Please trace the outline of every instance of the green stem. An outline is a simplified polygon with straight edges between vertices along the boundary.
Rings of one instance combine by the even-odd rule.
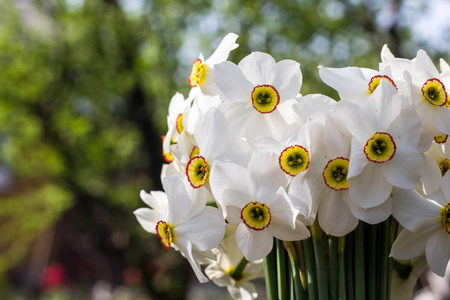
[[[364,224],[368,227],[367,233],[368,231],[368,261],[367,259],[368,267],[367,265],[368,271],[368,300],[376,300],[380,298],[376,294],[380,292],[377,289],[377,253],[379,249],[377,249],[377,225]]]
[[[328,236],[328,254],[330,265],[329,279],[330,285],[330,299],[333,300],[337,300],[338,296],[338,281],[339,273],[338,275],[339,270],[338,265],[338,238],[332,235]]]
[[[265,277],[265,281],[267,296],[267,300],[276,300],[277,298],[277,292],[276,269],[276,247],[273,247],[272,251],[263,259]]]
[[[362,300],[366,299],[365,280],[365,259],[364,254],[365,250],[364,243],[364,225],[362,221],[360,221],[356,229],[355,234],[355,299]]]
[[[346,269],[345,267],[346,275],[346,281],[347,299],[349,300],[353,300],[354,298],[354,259],[355,245],[354,241],[355,231],[352,232],[346,235],[345,240],[345,259]]]
[[[304,249],[301,241],[297,241],[293,242],[293,243],[295,250],[295,251],[299,260],[300,275],[301,287],[300,291],[301,299],[308,299],[307,290],[308,280],[307,276],[307,272],[305,258]]]
[[[285,276],[286,271],[285,268],[285,251],[282,240],[275,239],[276,249],[277,272],[277,280],[278,294],[278,298],[279,300],[283,300],[287,299],[286,294],[287,296],[287,282]]]
[[[338,264],[339,274],[338,279],[339,283],[338,287],[339,293],[339,300],[345,300],[347,299],[346,286],[345,254],[345,237],[339,237],[338,240]]]
[[[294,242],[284,242],[284,246],[287,251],[289,256],[290,266],[291,291],[291,299],[295,300],[299,300],[306,297],[302,297],[304,289],[303,290],[300,274],[299,259],[299,255],[302,253],[297,253],[296,248],[294,245]]]
[[[323,246],[322,235],[322,231],[318,223],[317,218],[314,224],[310,228],[313,240],[314,252],[314,256],[316,265],[317,283],[319,299],[322,300],[329,300],[327,277],[327,272],[325,263],[325,259]]]
[[[303,248],[305,256],[305,261],[307,277],[307,289],[308,299],[311,300],[318,300],[317,293],[316,268],[314,262],[314,258],[312,242],[312,238],[309,238],[302,241],[303,245]]]
[[[234,279],[238,281],[241,279],[242,279],[242,275],[243,271],[247,265],[249,261],[244,257],[242,257],[242,258],[236,267],[230,274],[230,276]]]
[[[389,256],[389,254],[393,243],[398,234],[398,223],[396,219],[391,216],[388,220],[387,222],[389,227],[389,233],[388,231],[389,240],[387,252]],[[391,281],[393,266],[394,259],[391,257],[388,258],[387,279],[387,299],[390,300]]]
[[[381,224],[380,245],[380,262],[379,266],[380,272],[380,295],[379,300],[385,300],[389,298],[388,291],[388,264],[389,256],[388,258],[389,252],[389,229],[390,223],[389,219]]]

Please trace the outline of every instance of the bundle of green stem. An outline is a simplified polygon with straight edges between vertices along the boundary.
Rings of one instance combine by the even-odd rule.
[[[316,221],[312,227],[310,225],[311,237],[305,240],[292,242],[275,241],[275,246],[272,251],[264,260],[267,296],[267,300],[326,300],[330,299],[351,300],[381,300],[390,299],[390,284],[393,267],[393,259],[389,257],[390,249],[397,233],[397,221],[391,217],[383,223],[372,225],[360,221],[358,227],[352,232],[342,237],[327,236],[321,229]]]

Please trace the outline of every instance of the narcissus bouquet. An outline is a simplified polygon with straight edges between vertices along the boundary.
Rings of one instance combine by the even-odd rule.
[[[293,60],[276,61],[267,53],[253,52],[236,64],[227,60],[230,52],[237,47],[237,35],[230,33],[222,41],[215,52],[207,60],[201,55],[194,63],[188,82],[192,88],[187,98],[177,92],[171,100],[167,119],[168,131],[163,140],[163,154],[168,164],[164,165],[161,175],[164,191],[141,192],[141,199],[150,207],[137,209],[134,213],[145,231],[158,235],[163,247],[176,249],[188,260],[200,282],[212,281],[227,288],[233,299],[257,299],[257,292],[252,280],[265,276],[267,299],[410,299],[417,276],[427,266],[438,275],[443,276],[450,256],[450,146],[448,139],[450,132],[450,102],[447,91],[450,86],[450,66],[442,59],[439,71],[425,52],[420,49],[413,60],[394,57],[386,45],[382,48],[379,70],[354,67],[338,68],[318,67],[321,80],[339,92],[339,102],[321,94],[301,95],[302,75],[299,63]]]

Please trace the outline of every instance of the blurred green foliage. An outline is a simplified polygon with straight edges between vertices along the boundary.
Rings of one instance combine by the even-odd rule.
[[[128,265],[142,269],[144,286],[149,294],[157,299],[183,299],[191,273],[178,253],[163,250],[158,241],[140,228],[132,214],[133,210],[144,205],[139,198],[139,191],[160,189],[159,173],[162,165],[160,136],[165,133],[167,108],[172,95],[178,90],[187,96],[189,91],[187,81],[192,63],[201,51],[207,58],[227,32],[238,33],[240,47],[232,52],[230,59],[237,62],[252,51],[266,51],[279,60],[288,58],[300,61],[304,78],[302,93],[324,93],[336,98],[337,94],[319,80],[317,69],[318,64],[333,67],[355,65],[377,69],[381,46],[387,42],[396,55],[414,55],[408,29],[395,22],[383,29],[376,23],[379,8],[363,1],[307,0],[250,1],[158,0],[125,1],[109,0],[76,1],[52,0],[0,0],[0,154],[0,165],[12,179],[12,183],[0,188],[0,273],[13,267],[29,256],[36,237],[46,228],[55,227],[56,233],[50,259],[63,261],[68,245],[63,245],[65,224],[72,223],[73,233],[86,236],[96,255],[104,256],[106,262],[119,262],[113,282],[122,283],[121,273]],[[37,281],[26,281],[33,286],[26,291],[36,295]],[[101,278],[94,269],[88,285]],[[393,14],[402,4],[400,0],[393,0]],[[130,10],[137,3],[138,10]],[[85,251],[78,255],[90,255]]]

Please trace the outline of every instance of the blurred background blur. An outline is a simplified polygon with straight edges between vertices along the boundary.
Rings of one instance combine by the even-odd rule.
[[[160,190],[161,148],[161,137],[166,131],[166,117],[169,101],[176,90],[188,96],[191,65],[201,52],[208,58],[228,31],[238,33],[240,47],[231,53],[230,59],[236,63],[252,51],[267,51],[277,60],[288,58],[300,61],[304,78],[302,93],[324,93],[337,99],[337,94],[319,80],[317,66],[340,67],[353,65],[377,69],[381,47],[386,43],[395,55],[412,59],[419,48],[424,48],[436,63],[440,57],[448,60],[450,55],[450,5],[448,1],[318,0],[235,1],[227,0],[0,0],[0,299],[211,299],[231,299],[224,288],[221,294],[210,284],[200,286],[187,262],[174,250],[165,251],[156,237],[145,232],[136,221],[132,211],[145,205],[139,198],[139,190]]]

